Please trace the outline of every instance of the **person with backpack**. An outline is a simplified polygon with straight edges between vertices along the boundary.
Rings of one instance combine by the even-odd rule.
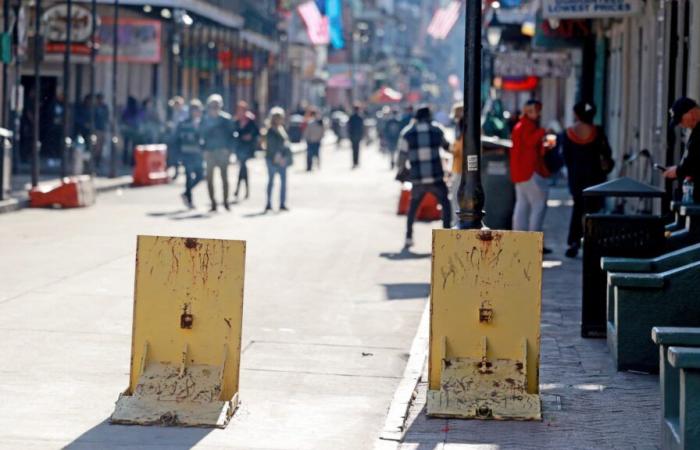
[[[573,206],[567,242],[568,246],[565,255],[571,258],[577,257],[583,232],[583,217],[585,213],[593,213],[599,211],[604,205],[603,199],[597,198],[588,198],[584,205],[583,190],[589,187],[605,182],[614,165],[612,158],[612,152],[607,138],[602,128],[593,124],[596,113],[596,107],[592,102],[581,101],[574,106],[575,122],[571,127],[567,128],[559,139],[563,159],[567,168],[569,189],[573,199]]]

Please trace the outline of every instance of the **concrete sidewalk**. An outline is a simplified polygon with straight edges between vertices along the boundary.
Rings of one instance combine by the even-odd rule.
[[[573,260],[563,257],[570,211],[566,204],[567,192],[559,187],[553,193],[546,219],[545,232],[547,244],[555,253],[546,256],[544,265],[540,383],[544,420],[540,422],[519,422],[452,420],[427,417],[425,413],[427,382],[427,364],[422,365],[423,373],[416,387],[404,426],[405,434],[399,442],[383,440],[377,443],[376,449],[398,448],[402,450],[495,449],[658,449],[660,424],[660,398],[657,376],[615,371],[604,339],[584,339],[580,337],[581,258]],[[425,361],[426,339],[411,357]],[[392,429],[389,421],[383,435],[390,438]],[[427,329],[418,333],[427,336]],[[421,326],[428,328],[425,320]]]

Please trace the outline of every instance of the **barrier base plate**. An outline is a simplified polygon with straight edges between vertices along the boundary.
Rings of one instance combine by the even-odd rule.
[[[110,418],[111,423],[125,424],[214,427],[224,428],[227,424],[238,406],[238,398],[237,394],[230,400],[221,400],[221,369],[213,366],[201,365],[188,366],[184,372],[179,367],[169,364],[150,364],[147,369],[141,376],[133,394],[124,393],[120,395],[114,412]]]
[[[518,420],[541,420],[541,407],[539,395],[527,393],[527,380],[523,367],[523,362],[505,359],[486,361],[468,358],[443,360],[440,384],[440,390],[429,390],[427,396],[427,412],[429,416],[475,419]]]

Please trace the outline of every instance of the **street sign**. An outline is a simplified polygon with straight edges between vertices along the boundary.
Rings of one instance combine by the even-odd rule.
[[[119,398],[110,420],[114,423],[225,427],[237,407],[238,397],[244,276],[245,242],[228,240],[151,236],[139,236],[137,242],[136,272],[130,378],[128,388]]]
[[[604,18],[625,17],[640,14],[642,10],[642,4],[640,0],[543,0],[543,18],[549,18],[572,19],[583,19]]]
[[[569,77],[572,71],[572,62],[568,53],[562,52],[540,52],[513,51],[505,53],[498,53],[495,59],[494,68],[494,75],[501,77],[518,77],[535,76],[541,78],[565,78]]]
[[[434,230],[433,235],[433,249],[427,414],[432,416],[482,419],[541,420],[539,392],[540,320],[542,277],[543,233],[481,230]]]

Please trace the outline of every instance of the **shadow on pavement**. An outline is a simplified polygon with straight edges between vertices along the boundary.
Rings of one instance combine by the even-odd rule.
[[[246,218],[250,218],[261,217],[272,214],[271,212],[263,210],[263,211],[252,213],[247,213],[242,215],[241,217]]]
[[[399,260],[422,259],[431,257],[431,253],[416,253],[412,252],[409,248],[405,247],[399,252],[384,252],[380,253],[379,257],[385,258],[389,260]]]
[[[387,300],[394,300],[423,299],[428,298],[430,291],[430,283],[386,283],[381,285],[385,288]]]
[[[180,209],[178,210],[172,211],[154,212],[150,212],[146,213],[147,216],[152,217],[170,217],[185,213],[189,211],[188,209]]]
[[[126,425],[111,425],[108,418],[99,423],[63,448],[70,450],[120,448],[147,448],[190,449],[210,433],[214,429],[208,428],[152,426]]]
[[[207,213],[203,213],[199,212],[201,213],[197,213],[189,215],[185,215],[173,216],[169,217],[170,220],[177,220],[175,221],[194,219],[208,219],[212,217],[211,214]]]

